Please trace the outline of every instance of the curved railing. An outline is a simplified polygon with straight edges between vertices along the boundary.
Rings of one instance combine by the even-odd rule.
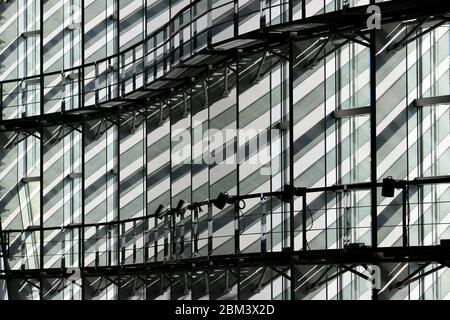
[[[108,106],[123,102],[128,99],[133,100],[149,93],[148,91],[139,94],[129,95],[142,86],[149,90],[159,91],[168,83],[164,82],[158,83],[159,79],[170,78],[173,69],[204,49],[224,40],[235,37],[239,31],[239,23],[247,19],[257,17],[260,21],[265,16],[265,12],[276,6],[241,13],[237,12],[238,0],[227,1],[216,6],[211,5],[211,1],[197,0],[178,13],[168,22],[143,40],[131,46],[123,51],[93,62],[62,70],[0,82],[2,114],[2,120],[6,120],[64,111],[91,106]],[[275,7],[287,6],[283,2]]]
[[[1,120],[17,119],[53,113],[74,112],[78,109],[97,106],[108,107],[135,102],[141,98],[156,95],[162,91],[182,85],[188,79],[195,77],[198,73],[193,71],[198,64],[208,65],[217,60],[217,54],[230,47],[225,42],[252,31],[288,22],[290,16],[292,20],[309,17],[321,12],[325,9],[307,8],[310,2],[302,1],[295,2],[284,0],[275,5],[265,7],[265,1],[261,1],[259,7],[252,7],[253,3],[247,6],[240,4],[238,0],[220,2],[216,5],[209,0],[197,0],[179,12],[168,22],[141,41],[120,52],[96,61],[70,68],[17,79],[0,81]],[[245,47],[258,42],[257,39],[242,39],[240,45]],[[218,51],[214,57],[200,55],[213,48]],[[355,5],[368,4],[367,1],[357,1]],[[188,61],[196,56],[195,61]]]

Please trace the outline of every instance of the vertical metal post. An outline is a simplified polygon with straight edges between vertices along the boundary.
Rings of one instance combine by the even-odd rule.
[[[79,248],[80,248],[79,267],[82,269],[85,265],[85,212],[85,159],[86,131],[84,118],[83,120],[81,126],[81,162],[82,170],[81,193],[81,226],[79,229],[79,239],[80,243]],[[79,107],[84,107],[85,95],[85,70],[84,66],[85,62],[85,5],[84,0],[81,0],[81,66],[79,69],[79,88],[78,92],[79,96]],[[86,284],[82,273],[80,273],[81,281],[81,299],[85,301],[85,286]]]
[[[212,40],[212,1],[207,1],[207,14],[206,12],[207,18],[207,47],[208,49],[211,48]]]
[[[185,239],[184,240],[185,234],[185,212],[183,212],[180,216],[179,236],[180,240],[180,245],[179,250],[180,250],[178,255],[179,259],[183,259],[184,255]]]
[[[267,210],[268,205],[268,201],[265,197],[261,197],[260,201],[261,201],[261,228],[261,240],[260,238],[261,244],[261,252],[266,252],[267,250],[267,214],[268,208]]]
[[[192,225],[193,243],[193,256],[195,259],[198,255],[198,219],[199,209],[195,208],[194,211],[193,221]]]
[[[239,130],[240,123],[239,118],[239,110],[240,106],[239,102],[240,90],[240,77],[239,58],[239,54],[237,51],[235,58],[236,67],[235,70],[235,77],[236,95],[235,99],[236,110],[235,114],[236,120],[236,129]],[[239,218],[240,212],[239,207],[239,203],[234,203],[234,210],[235,232],[234,236],[235,254],[238,254],[240,251],[240,223]],[[234,0],[234,11],[233,24],[234,37],[237,37],[239,34],[239,0]],[[236,266],[237,286],[237,299],[239,300],[241,296],[240,269],[239,262]],[[240,193],[240,184],[239,186],[240,177],[239,162],[236,165],[236,194],[239,195]],[[239,139],[238,134],[235,139],[235,149],[236,159],[240,160],[239,159]]]
[[[408,213],[407,201],[409,201],[408,196],[409,198],[408,190],[407,192],[408,188],[409,187],[405,186],[402,189],[402,241],[403,247],[407,247],[408,245],[408,227],[407,225],[408,217],[409,211]]]
[[[168,229],[168,259],[171,260],[174,256],[173,252],[174,252],[173,248],[175,240],[174,229],[175,231],[175,214],[172,210],[173,205],[172,204],[174,194],[172,189],[174,180],[173,171],[174,166],[173,164],[171,152],[173,147],[172,140],[172,125],[174,122],[174,113],[172,109],[172,99],[169,98],[168,102],[169,112],[169,139],[170,175],[169,201],[168,224],[169,222]],[[171,281],[170,283],[170,289],[171,287]]]
[[[377,149],[376,128],[377,122],[376,115],[377,117],[376,106],[376,70],[376,31],[371,29],[370,34],[370,137],[371,159],[370,167],[371,185],[371,240],[372,248],[377,248],[378,244],[378,238],[377,207],[377,185],[376,187],[377,179]],[[372,300],[378,300],[378,289],[372,289]]]
[[[143,39],[143,52],[142,56],[143,78],[143,86],[145,87],[147,83],[148,79],[148,74],[147,65],[146,63],[148,51],[147,26],[147,18],[148,8],[147,10],[148,5],[147,0],[144,0],[144,9],[143,28],[144,32]]]
[[[240,213],[239,202],[235,202],[234,205],[235,232],[235,237],[234,241],[235,247],[235,254],[240,254]],[[239,130],[240,126],[240,106],[239,102],[240,88],[240,78],[239,71],[240,73],[239,62],[239,53],[236,56],[236,80],[237,78],[236,85],[236,129]],[[236,165],[236,195],[240,195],[240,167],[239,162]],[[237,134],[236,139],[236,155],[239,160],[239,137]]]
[[[2,220],[0,216],[0,243],[1,257],[3,261],[3,265],[5,270],[6,270],[10,269],[8,261],[9,251],[9,243],[10,243],[9,239],[9,235],[7,232],[3,232],[2,225]],[[5,280],[6,284],[6,290],[9,298],[11,295],[11,293],[8,276]]]
[[[167,261],[169,258],[169,244],[168,239],[169,235],[169,231],[170,217],[168,220],[168,216],[166,213],[163,218],[164,244],[164,249],[163,247],[164,253],[164,261]]]
[[[116,178],[117,180],[117,221],[121,222],[120,221],[121,217],[120,216],[120,128],[121,124],[120,109],[118,109],[117,118],[117,174]],[[115,0],[115,9],[117,14],[116,27],[117,32],[116,37],[116,53],[118,54],[120,51],[120,4],[119,0]],[[119,259],[121,241],[120,240],[120,230],[119,225],[116,230],[117,236],[117,253],[116,255],[117,263],[120,264],[120,257]],[[119,300],[121,299],[120,290],[121,279],[120,274],[120,267],[119,269],[117,283],[118,283],[117,292],[117,299]],[[119,76],[120,78],[120,71]]]
[[[302,194],[302,240],[303,244],[302,248],[305,252],[308,248],[307,235],[307,231],[306,227],[307,221],[306,217],[307,215],[307,194],[306,192]]]
[[[149,255],[148,256],[150,240],[149,239],[150,235],[149,224],[150,217],[149,216],[147,193],[148,183],[148,138],[148,108],[149,110],[148,102],[146,102],[144,111],[143,130],[143,150],[143,156],[144,160],[143,167],[144,165],[143,194],[143,199],[144,221],[143,231],[144,241],[144,247],[143,262],[147,264]],[[148,275],[144,274],[145,282],[147,281],[147,276]],[[144,85],[147,80],[146,75],[144,79]],[[147,4],[145,7],[145,12],[147,12]],[[145,60],[145,53],[144,55],[144,62]],[[145,20],[145,26],[146,24],[146,18]],[[147,1],[144,2],[147,3]]]
[[[294,159],[294,133],[293,129],[294,125],[294,103],[293,99],[294,95],[294,65],[295,61],[294,48],[294,41],[291,35],[289,37],[289,48],[288,93],[289,104],[288,106],[289,118],[289,182],[294,188],[295,184]],[[295,248],[295,221],[294,216],[295,208],[294,199],[292,198],[289,204],[289,231],[290,249],[292,255]],[[295,286],[296,282],[295,271],[295,267],[291,256],[291,269],[290,292],[291,301],[295,299]],[[289,6],[289,21],[293,21],[293,9],[292,2]],[[303,238],[306,239],[306,232],[303,232]],[[306,217],[306,212],[304,209],[303,217]],[[304,241],[303,246],[305,247],[306,243]],[[303,226],[305,229],[305,222]]]
[[[82,178],[81,183],[81,226],[79,229],[79,238],[80,243],[79,248],[80,248],[79,259],[79,266],[82,270],[85,265],[85,181],[86,175],[85,166],[85,162],[86,136],[86,126],[84,118],[82,122],[81,153]],[[85,289],[86,283],[82,273],[80,273],[81,277],[81,287],[82,285],[81,294],[81,299],[85,301]],[[80,99],[84,101],[84,95],[83,93]],[[84,82],[84,75],[83,80]]]
[[[191,186],[190,187],[190,197],[191,203],[195,201],[194,196],[194,190],[193,186],[194,178],[193,180],[194,172],[194,165],[193,167],[194,159],[194,144],[195,144],[193,132],[194,128],[193,127],[193,111],[194,107],[192,91],[192,87],[193,86],[189,85],[190,105],[190,125],[189,123],[190,130],[189,134],[190,134],[190,179]],[[193,246],[193,240],[195,236],[193,230],[194,232],[193,225],[193,216],[196,212],[198,218],[198,207],[193,211],[191,210],[189,216],[188,214],[188,219],[190,219],[191,232],[191,236],[189,248],[190,252],[187,253],[187,258],[192,258]],[[192,10],[191,12],[191,18],[192,16]],[[191,279],[191,285],[192,283],[192,277]],[[192,292],[191,295],[192,297]]]
[[[173,211],[170,217],[171,221],[171,259],[176,259],[177,255],[176,254],[177,234],[176,221],[176,215],[178,215],[174,212]]]
[[[302,2],[302,19],[305,19],[306,17],[306,0],[301,0]]]
[[[95,105],[97,105],[99,103],[100,99],[99,88],[100,88],[99,69],[97,62],[94,62],[94,79],[95,101]]]
[[[43,272],[44,266],[44,256],[45,252],[44,243],[44,195],[43,191],[44,187],[44,181],[43,177],[44,171],[44,138],[43,129],[41,126],[40,135],[40,268]],[[40,45],[40,91],[40,114],[44,116],[44,75],[44,45],[43,47],[44,39],[44,1],[39,1],[40,9],[39,20],[40,26],[39,30],[40,36],[39,47]],[[43,300],[43,280],[44,279],[40,278],[40,284],[39,288],[40,300]]]
[[[3,84],[4,83],[0,82],[0,121],[3,121],[3,110],[4,112],[3,107]]]
[[[120,153],[121,131],[121,124],[120,109],[118,109],[117,114],[117,149],[116,153],[117,159],[117,172],[116,176],[117,190],[116,200],[117,212],[117,219],[118,223],[115,231],[117,236],[116,251],[116,255],[117,265],[121,265],[120,252],[121,247],[122,237],[125,237],[125,226],[124,227],[124,233],[121,235],[120,226],[121,217],[120,210],[120,196],[121,192],[120,175],[121,166],[120,165]],[[118,268],[117,283],[118,283],[117,288],[117,299],[120,300],[121,298],[121,281],[120,268]],[[111,226],[115,226],[112,223]]]

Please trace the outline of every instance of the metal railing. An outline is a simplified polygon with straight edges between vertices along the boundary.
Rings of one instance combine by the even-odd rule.
[[[0,99],[2,111],[2,120],[14,119],[101,105],[113,100],[127,99],[127,95],[139,88],[153,89],[151,85],[164,78],[176,67],[200,52],[217,44],[234,38],[244,32],[252,31],[271,24],[286,22],[286,12],[290,2],[282,1],[277,5],[266,7],[261,0],[259,8],[245,7],[240,8],[239,1],[235,0],[222,2],[215,5],[212,0],[197,0],[179,12],[168,22],[141,41],[122,51],[99,60],[59,71],[55,71],[16,79],[9,79],[0,82]],[[246,21],[252,22],[251,27],[244,25]],[[277,17],[272,17],[271,12],[277,12]],[[261,23],[254,25],[253,20],[257,20]],[[44,97],[44,101],[40,101],[40,97]]]

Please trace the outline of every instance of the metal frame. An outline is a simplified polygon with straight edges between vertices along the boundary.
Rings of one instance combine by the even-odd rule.
[[[108,108],[99,106],[93,107],[85,105],[85,76],[87,68],[112,59],[124,60],[125,55],[150,39],[152,35],[123,52],[119,52],[119,42],[117,42],[117,53],[101,61],[62,71],[78,74],[80,82],[79,108],[54,114],[45,114],[44,109],[45,94],[43,89],[45,77],[56,73],[44,73],[44,55],[40,57],[41,75],[34,77],[29,77],[20,80],[39,81],[41,110],[38,116],[0,121],[2,132],[16,131],[40,133],[41,138],[48,125],[66,125],[75,128],[81,126],[82,138],[82,216],[81,225],[66,225],[63,229],[77,229],[81,238],[79,252],[82,287],[86,285],[86,277],[93,276],[107,277],[112,276],[117,277],[119,300],[121,296],[120,284],[125,277],[144,275],[147,283],[149,275],[158,274],[169,279],[167,275],[177,272],[190,273],[201,270],[206,272],[220,268],[228,274],[229,270],[236,270],[239,297],[241,269],[261,267],[265,268],[257,285],[260,289],[269,268],[291,281],[290,292],[291,299],[296,299],[297,267],[303,265],[335,265],[365,278],[351,267],[357,265],[399,262],[426,263],[392,288],[399,289],[416,280],[449,265],[450,261],[450,249],[444,245],[428,247],[408,247],[405,188],[403,194],[402,247],[384,248],[378,246],[377,190],[383,185],[377,182],[376,97],[376,71],[377,63],[376,30],[368,32],[368,43],[349,36],[352,31],[359,32],[367,16],[362,13],[367,7],[346,9],[347,14],[355,14],[355,19],[349,21],[338,16],[341,12],[306,18],[306,2],[302,0],[303,20],[293,21],[292,8],[289,13],[291,23],[265,27],[264,33],[259,31],[240,36],[238,11],[234,15],[234,39],[257,39],[256,44],[219,51],[210,43],[205,51],[192,55],[192,59],[201,54],[216,56],[215,62],[208,64],[188,65],[189,60],[183,61],[181,67],[202,69],[195,77],[202,79],[214,68],[224,68],[228,79],[228,66],[236,62],[236,82],[239,83],[239,59],[263,51],[255,80],[259,79],[268,54],[279,48],[287,49],[287,56],[280,55],[288,60],[289,77],[288,81],[289,101],[288,109],[289,119],[288,141],[289,145],[289,163],[294,164],[294,134],[292,128],[294,110],[293,95],[294,42],[323,35],[339,35],[348,40],[368,45],[370,49],[370,106],[333,112],[334,119],[368,114],[370,118],[371,165],[370,170],[371,182],[328,187],[295,189],[302,198],[302,231],[303,249],[298,251],[294,250],[295,221],[293,200],[289,202],[289,250],[278,252],[267,252],[255,254],[244,254],[240,252],[239,235],[239,205],[235,201],[261,197],[262,194],[242,195],[237,183],[237,194],[232,200],[238,227],[235,231],[235,254],[223,256],[196,257],[187,259],[173,259],[129,265],[121,263],[121,240],[117,241],[117,264],[110,266],[87,267],[85,263],[85,229],[94,226],[117,226],[117,234],[121,235],[121,226],[128,222],[144,222],[147,226],[149,219],[156,219],[154,215],[149,214],[145,206],[145,217],[120,220],[120,132],[123,114],[145,108],[144,116],[148,116],[151,102],[159,102],[168,97],[168,106],[172,107],[171,96],[179,93],[180,87],[185,95],[186,84],[191,84],[191,78],[178,79],[163,77],[154,81],[168,81],[167,88],[153,90],[145,89],[145,95],[136,99],[120,98],[119,104]],[[317,192],[362,189],[371,190],[371,247],[352,249],[348,248],[335,250],[309,250],[307,246],[307,194]],[[116,222],[85,224],[85,180],[86,176],[85,149],[87,125],[86,120],[94,118],[105,119],[114,118],[117,132],[117,159],[118,173],[117,206],[118,214]],[[40,232],[40,269],[18,270],[0,270],[0,279],[23,279],[36,286],[30,279],[38,279],[40,298],[44,299],[44,279],[58,276],[62,280],[71,277],[74,271],[67,268],[44,269],[44,231],[61,229],[58,227],[45,228],[43,216],[44,208],[43,178],[44,166],[44,147],[41,143],[40,162],[40,224],[38,228]],[[379,3],[385,13],[383,19],[389,22],[403,19],[405,12],[412,17],[441,13],[442,9],[430,3],[424,4],[419,1],[401,1],[411,5],[403,7],[399,4]],[[417,185],[441,183],[450,183],[450,177],[436,177],[406,181],[405,185]],[[414,106],[419,107],[449,102],[449,96],[415,99]],[[0,224],[1,244],[4,245],[3,238],[14,232],[23,232],[23,230],[2,230]],[[82,34],[82,60],[84,63],[84,9],[81,24]],[[192,211],[203,205],[211,206],[212,199],[191,205]],[[437,263],[441,265],[415,277],[431,263]],[[290,184],[294,183],[294,166],[290,165],[288,175]],[[43,54],[43,19],[41,19],[40,36],[40,49]],[[269,192],[262,195],[272,197],[280,197],[284,192]],[[236,102],[237,115],[239,115],[239,85],[237,85]],[[321,284],[325,273],[313,283],[312,288]],[[377,289],[372,290],[372,299],[377,300],[379,293]],[[0,82],[0,89],[7,83],[13,83],[17,79]],[[328,41],[318,51],[312,60],[316,60]],[[3,106],[3,94],[0,90],[0,102]],[[289,270],[289,274],[277,269],[277,267]],[[41,2],[41,17],[43,17],[43,2]],[[172,19],[183,15],[183,10]],[[236,171],[239,183],[239,165]],[[228,40],[215,45],[227,44]],[[211,42],[211,35],[209,30],[208,37]],[[148,173],[147,162],[144,169]],[[333,277],[325,277],[328,282]],[[429,0],[436,4],[440,1]],[[83,289],[82,298],[86,297]]]

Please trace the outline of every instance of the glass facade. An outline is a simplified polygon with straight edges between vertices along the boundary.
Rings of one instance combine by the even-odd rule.
[[[449,20],[418,1],[399,1],[413,4],[407,19],[397,17],[403,6],[390,1],[288,0],[125,0],[50,0],[17,0],[0,2],[0,162],[0,299],[194,299],[373,299],[450,299],[450,271],[434,257],[409,259],[422,249],[437,250],[450,236],[450,168]],[[368,4],[381,8],[382,25],[372,30],[366,25]],[[353,247],[358,252],[392,250],[393,257],[374,261],[351,252]],[[392,197],[382,196],[383,181],[388,175],[401,182]],[[220,210],[212,201],[225,192],[237,198]],[[279,198],[289,184],[301,190],[291,202]],[[368,265],[376,265],[380,279],[376,288],[371,285]],[[182,199],[191,205],[187,210],[174,210]],[[342,253],[352,258],[345,262],[333,257]],[[160,204],[169,209],[165,215],[157,215]]]

